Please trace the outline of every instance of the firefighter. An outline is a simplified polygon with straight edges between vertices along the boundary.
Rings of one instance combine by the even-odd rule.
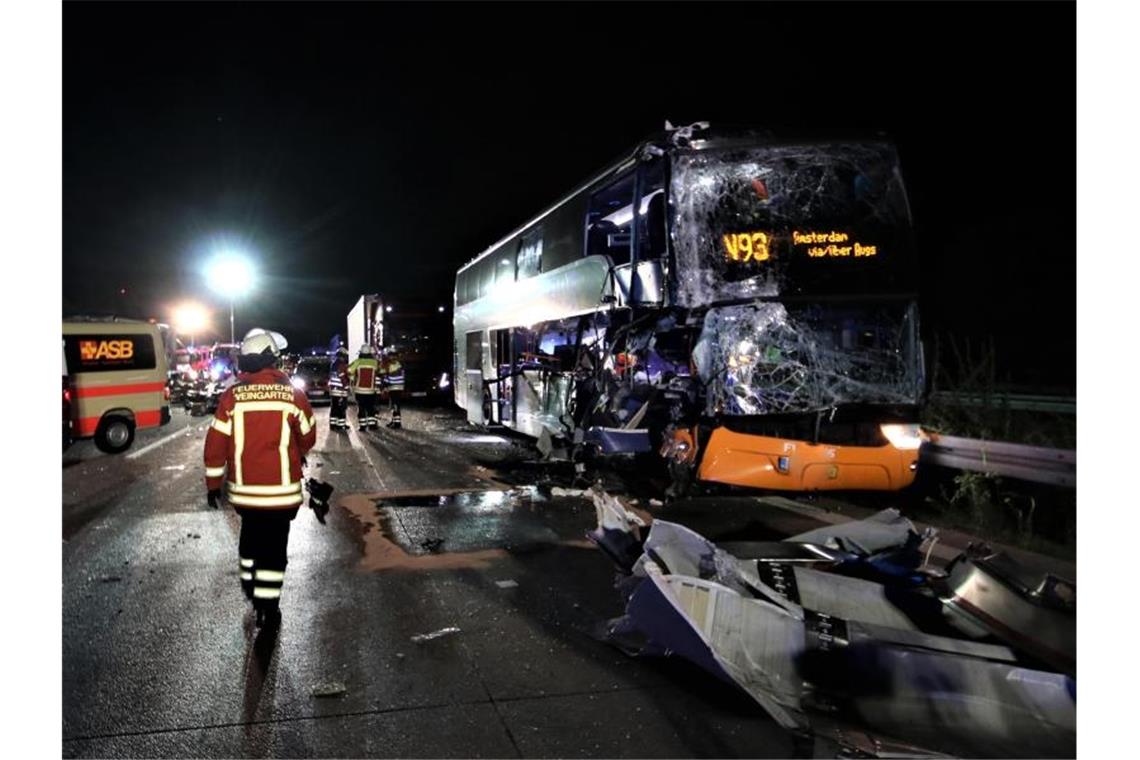
[[[376,417],[376,398],[379,382],[379,364],[370,345],[365,344],[361,347],[358,358],[349,365],[348,372],[352,391],[357,401],[358,431],[378,427],[378,421]]]
[[[384,351],[384,360],[381,366],[381,373],[388,398],[391,418],[386,427],[397,429],[402,428],[400,402],[404,387],[404,370],[394,347],[390,347]]]
[[[294,388],[286,375],[277,368],[281,350],[288,344],[281,335],[256,328],[248,333],[241,345],[238,382],[223,393],[206,437],[204,454],[209,507],[217,508],[222,495],[223,476],[227,486],[227,499],[241,518],[239,549],[241,587],[257,613],[257,625],[275,627],[280,621],[279,602],[285,576],[289,527],[303,501],[302,468],[307,453],[316,442],[315,416],[304,392]]]
[[[346,415],[348,402],[348,392],[350,384],[348,370],[348,349],[342,345],[337,348],[331,367],[329,384],[331,403],[329,429],[344,432],[348,432],[348,424]]]

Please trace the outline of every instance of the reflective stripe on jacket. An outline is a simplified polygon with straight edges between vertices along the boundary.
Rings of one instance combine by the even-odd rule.
[[[330,372],[329,388],[331,396],[340,397],[347,397],[350,381],[348,371],[348,363],[342,359],[338,359],[333,362]]]
[[[291,385],[287,377],[276,369],[268,368],[255,373],[243,374],[239,383],[223,392],[206,438],[204,456],[208,489],[220,489],[224,478],[228,483],[228,501],[235,506],[266,509],[290,509],[303,503],[301,460],[316,443],[316,420],[306,395]]]
[[[373,357],[362,357],[353,361],[348,368],[348,373],[350,377],[352,390],[357,394],[375,394],[377,390],[379,371],[379,362]]]

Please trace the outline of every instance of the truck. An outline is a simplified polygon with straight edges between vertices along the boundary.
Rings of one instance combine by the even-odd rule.
[[[361,296],[348,314],[347,319],[346,346],[351,358],[355,358],[363,345],[368,344],[378,353],[384,342],[384,307],[382,298],[376,294]]]

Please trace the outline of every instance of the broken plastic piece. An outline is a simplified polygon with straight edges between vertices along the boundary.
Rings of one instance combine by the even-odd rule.
[[[604,454],[636,453],[647,452],[651,450],[648,429],[634,429],[614,428],[594,426],[585,431],[585,441],[597,445]]]
[[[517,588],[518,586],[517,581],[510,579],[506,580],[495,581],[496,586],[503,589],[510,588]]]
[[[343,682],[334,681],[313,686],[311,692],[312,696],[318,698],[324,698],[340,696],[346,693],[347,689]]]
[[[410,637],[410,640],[415,643],[421,643],[453,634],[461,632],[460,628],[452,626],[440,629],[436,631],[424,634],[420,634]]]

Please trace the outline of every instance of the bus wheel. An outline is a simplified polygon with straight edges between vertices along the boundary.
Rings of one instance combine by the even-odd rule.
[[[117,415],[107,415],[102,418],[95,432],[94,441],[97,448],[106,453],[115,454],[120,453],[128,449],[133,442],[135,434],[135,425],[128,417]]]

